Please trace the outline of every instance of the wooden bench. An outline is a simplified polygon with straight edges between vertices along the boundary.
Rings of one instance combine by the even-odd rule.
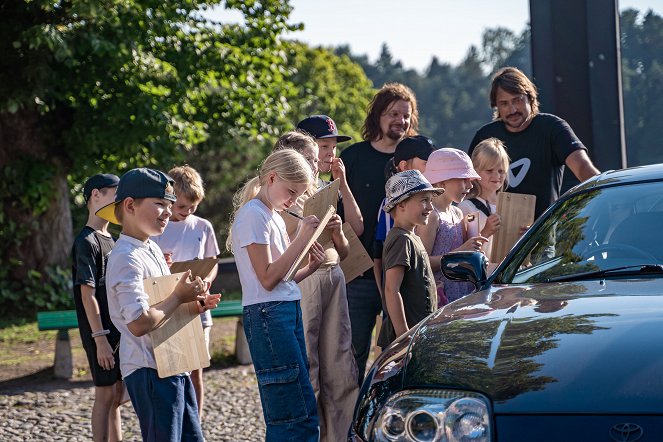
[[[45,311],[37,313],[38,330],[57,330],[54,363],[54,373],[56,377],[70,379],[73,374],[73,369],[69,329],[79,328],[75,309],[65,311]],[[240,364],[250,364],[251,360],[246,339],[243,328],[242,319],[243,310],[241,301],[222,301],[215,309],[211,310],[212,317],[238,317],[236,331],[235,354]]]

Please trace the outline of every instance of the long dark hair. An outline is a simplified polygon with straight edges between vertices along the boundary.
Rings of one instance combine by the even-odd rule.
[[[373,98],[369,106],[366,118],[362,127],[362,136],[365,141],[372,141],[380,139],[384,135],[380,128],[380,118],[391,104],[397,101],[401,100],[409,102],[412,109],[412,113],[410,119],[410,124],[405,136],[417,135],[419,121],[416,97],[413,91],[408,87],[399,83],[386,83]]]

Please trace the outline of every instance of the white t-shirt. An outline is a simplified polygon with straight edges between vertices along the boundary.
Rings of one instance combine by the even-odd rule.
[[[127,325],[137,319],[145,311],[149,309],[148,296],[143,287],[143,280],[150,277],[169,275],[170,271],[159,247],[150,240],[143,242],[135,238],[121,234],[109,256],[106,274],[106,284],[110,317],[112,321],[121,334],[120,349],[120,369],[124,378],[139,368],[150,368],[157,369],[151,337],[148,332],[139,338],[130,332]]]
[[[218,256],[220,252],[213,228],[209,221],[193,214],[188,216],[185,220],[176,222],[171,220],[166,227],[162,235],[151,238],[161,249],[165,253],[171,252],[173,262],[188,261],[196,258],[200,259]]]
[[[247,247],[252,244],[262,244],[269,245],[272,260],[278,259],[284,252],[289,244],[285,223],[279,214],[271,210],[258,199],[252,199],[237,211],[232,228],[232,246],[242,288],[242,302],[243,306],[266,302],[279,301],[295,301],[301,299],[301,292],[297,284],[293,281],[282,281],[271,291],[266,290],[259,281],[249,258]]]
[[[458,206],[462,211],[464,216],[477,212],[479,213],[479,234],[485,226],[487,220],[487,216],[477,207],[476,207],[474,203],[469,200],[463,200]],[[490,258],[491,254],[493,240],[491,235],[488,242],[483,245],[482,249],[487,257]],[[496,213],[496,205],[492,204],[488,204],[484,199],[480,200],[490,208],[490,213]]]
[[[151,238],[161,249],[165,253],[172,253],[172,261],[177,262],[214,257],[218,256],[220,252],[213,228],[210,222],[191,213],[185,220],[175,222],[170,221],[161,235]],[[212,318],[210,311],[205,311],[201,316],[203,327],[210,327],[213,325]]]

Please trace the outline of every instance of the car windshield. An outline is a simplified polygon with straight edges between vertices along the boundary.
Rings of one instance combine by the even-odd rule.
[[[586,278],[627,275],[631,277],[639,274],[649,277],[653,274],[660,276],[663,271],[663,204],[663,182],[650,182],[611,187],[578,194],[560,204],[555,210],[547,214],[545,221],[539,225],[525,243],[521,244],[509,263],[496,276],[494,282],[506,284],[537,283]],[[661,270],[654,273],[650,269]]]

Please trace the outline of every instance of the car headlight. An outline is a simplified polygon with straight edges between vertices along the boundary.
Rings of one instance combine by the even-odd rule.
[[[427,390],[420,389],[400,392],[390,397],[378,414],[373,427],[373,440],[379,441],[410,442],[427,442],[431,441],[454,442],[489,442],[491,438],[491,423],[488,399],[477,393],[452,390]]]

